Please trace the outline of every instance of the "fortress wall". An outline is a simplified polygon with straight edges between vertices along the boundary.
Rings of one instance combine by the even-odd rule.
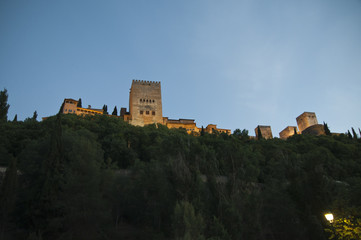
[[[279,133],[280,138],[283,139],[287,139],[289,137],[294,135],[296,129],[297,132],[297,127],[293,126],[289,126],[287,127]]]
[[[313,125],[307,128],[302,131],[302,134],[318,136],[321,135],[325,135],[324,126],[321,124],[316,124],[318,125]]]

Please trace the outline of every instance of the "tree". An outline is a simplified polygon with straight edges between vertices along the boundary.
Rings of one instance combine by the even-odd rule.
[[[348,130],[347,134],[348,138],[352,139],[352,136],[349,130]]]
[[[77,106],[78,107],[82,108],[82,102],[81,98],[79,98]]]
[[[104,115],[108,115],[107,106],[108,105],[103,105],[103,113]]]
[[[337,219],[326,228],[325,231],[329,233],[330,236],[329,239],[345,239],[349,240],[356,239],[361,239],[361,219],[355,219],[354,217],[350,217],[348,218],[343,218]]]
[[[294,128],[294,135],[297,135],[298,134],[296,128]]]
[[[257,133],[258,137],[258,141],[259,140],[263,138],[262,133],[259,126],[257,127],[257,131],[258,135]]]
[[[117,107],[115,106],[113,111],[112,114],[112,115],[117,116]]]
[[[204,221],[201,214],[196,214],[194,208],[192,204],[186,201],[182,201],[176,204],[174,211],[173,229],[175,234],[175,239],[180,240],[201,239],[205,239],[203,235],[203,231],[205,226]]]
[[[4,239],[4,233],[9,223],[9,216],[13,210],[15,206],[16,195],[17,179],[17,171],[16,160],[13,156],[9,157],[11,158],[10,163],[5,173],[5,176],[3,182],[1,186],[0,199],[0,239]]]
[[[37,111],[34,111],[32,119],[33,121],[37,121],[37,117],[38,117]]]
[[[357,136],[357,134],[353,127],[351,128],[352,130],[353,138],[355,139],[359,138]]]
[[[327,123],[323,122],[325,134],[327,135],[331,135],[331,133],[328,127]]]
[[[249,130],[244,129],[241,131],[240,129],[236,129],[235,131],[234,129],[233,135],[238,137],[239,138],[247,139],[249,138],[248,131]]]
[[[4,91],[0,91],[0,121],[7,121],[7,116],[10,105],[7,103],[8,99],[7,89],[2,90]]]
[[[13,122],[17,122],[17,114],[16,114],[13,120]]]

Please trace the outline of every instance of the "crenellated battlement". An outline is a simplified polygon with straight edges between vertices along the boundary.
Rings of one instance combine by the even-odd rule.
[[[133,79],[132,84],[143,85],[158,86],[160,86],[161,82],[159,81],[153,81],[139,80]]]

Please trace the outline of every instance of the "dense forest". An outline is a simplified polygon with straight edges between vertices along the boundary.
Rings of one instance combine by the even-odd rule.
[[[250,139],[246,130],[236,130],[232,135],[203,133],[199,136],[188,135],[183,129],[169,129],[161,125],[151,125],[144,127],[132,126],[115,117],[95,116],[57,115],[40,122],[34,116],[23,121],[9,121],[2,119],[0,123],[0,163],[4,172],[1,179],[0,200],[0,239],[199,239],[276,239],[361,239],[361,139],[343,134],[336,136],[314,136],[296,135],[286,140],[275,139],[267,140]],[[324,217],[324,213],[331,211],[336,219],[330,224]]]

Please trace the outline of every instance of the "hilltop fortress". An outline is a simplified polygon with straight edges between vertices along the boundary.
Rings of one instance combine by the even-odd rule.
[[[137,80],[133,80],[132,83],[129,95],[129,113],[126,108],[121,108],[119,118],[122,118],[124,121],[136,126],[143,126],[151,124],[162,124],[170,128],[184,128],[189,134],[192,133],[199,134],[202,130],[202,128],[197,127],[194,119],[170,119],[167,117],[163,117],[162,109],[161,86],[160,82]],[[61,110],[61,112],[65,114],[88,115],[96,115],[104,114],[104,109],[96,109],[89,107],[84,109],[78,101],[73,99],[68,98],[64,100]],[[205,128],[203,130],[206,132],[211,133],[215,132],[231,134],[231,129],[220,129],[214,124],[210,124]]]
[[[282,139],[286,139],[291,136],[295,134],[299,134],[320,135],[324,135],[325,133],[324,127],[322,124],[318,124],[317,118],[315,113],[313,112],[304,112],[296,118],[298,129],[298,131],[296,126],[288,126],[283,130],[279,133],[280,138]],[[262,126],[258,125],[255,129],[256,138],[258,138],[259,132],[261,133],[263,138],[268,139],[269,139],[273,138],[271,128],[270,126]]]
[[[197,127],[194,119],[171,119],[163,116],[162,108],[161,87],[161,83],[159,82],[136,80],[133,79],[129,95],[129,113],[126,108],[121,108],[119,118],[123,119],[124,121],[136,126],[143,126],[151,124],[161,124],[166,126],[169,128],[181,128],[186,129],[187,133],[200,134],[201,130],[208,133],[212,133],[216,132],[221,133],[231,134],[231,129],[220,129],[214,124],[208,124],[207,128],[200,127],[202,128]],[[298,130],[296,126],[288,126],[279,133],[280,139],[286,139],[295,134],[305,134],[320,135],[325,134],[324,126],[318,123],[316,115],[314,112],[305,112],[296,118]],[[88,108],[82,108],[80,101],[68,98],[64,100],[61,110],[61,112],[65,114],[88,115],[92,115],[109,114],[103,109],[93,109],[89,104]],[[258,125],[255,129],[256,139],[260,133],[264,139],[269,139],[273,138],[271,127],[267,126]]]

